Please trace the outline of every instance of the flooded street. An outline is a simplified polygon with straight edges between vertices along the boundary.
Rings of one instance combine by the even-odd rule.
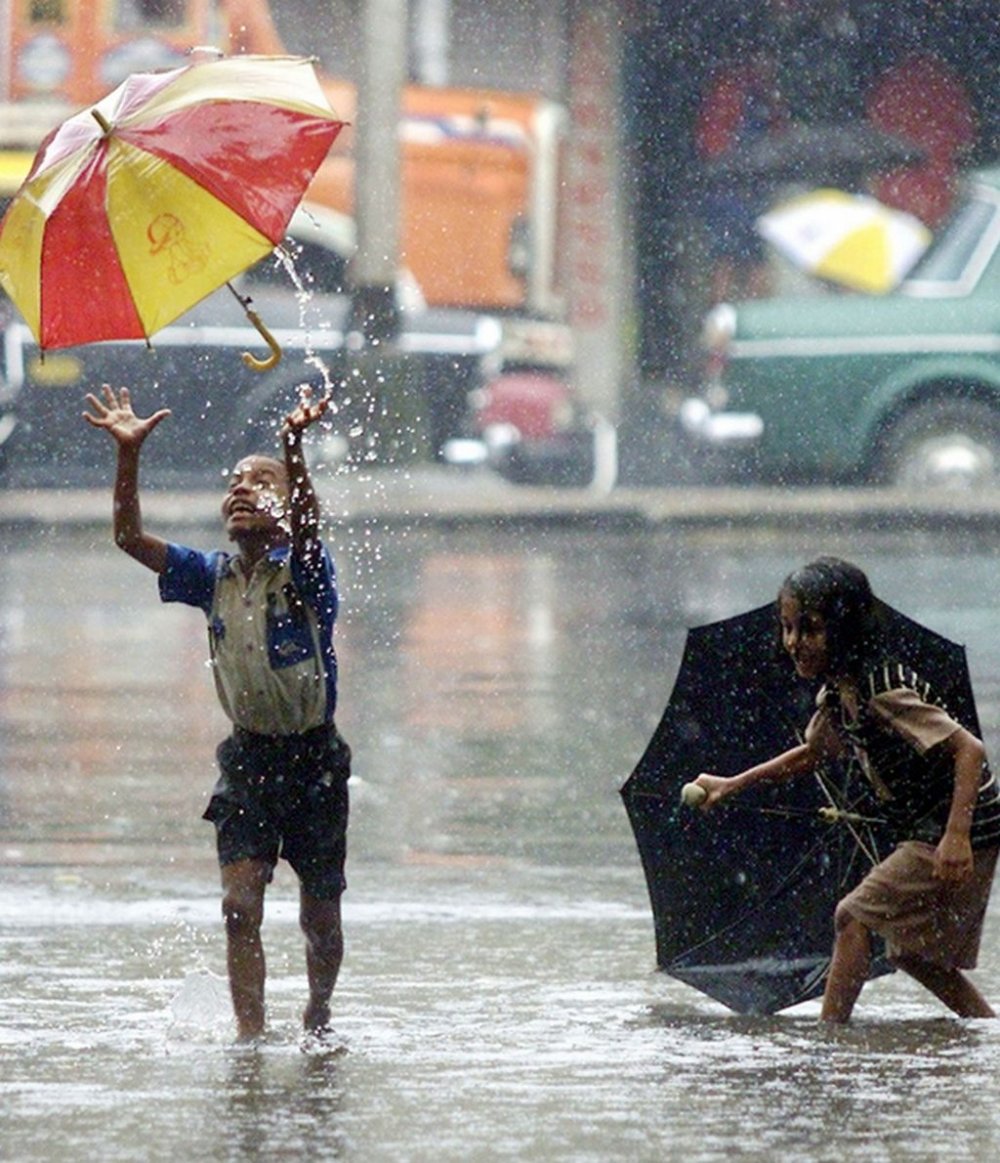
[[[227,729],[211,688],[202,615],[158,602],[155,579],[97,534],[63,529],[7,539],[0,575],[0,1155],[15,1163],[67,1160],[263,1160],[450,1161],[985,1160],[1000,1154],[1000,1023],[950,1021],[935,1001],[897,974],[868,985],[850,1028],[821,1029],[813,1002],[772,1018],[742,1018],[657,972],[646,886],[618,790],[644,749],[670,692],[686,628],[769,601],[785,573],[819,551],[845,554],[867,568],[877,593],[933,629],[966,643],[988,751],[1000,756],[1000,621],[998,545],[924,534],[834,538],[724,531],[675,534],[612,530],[371,529],[358,522],[328,535],[342,576],[340,728],[355,753],[345,921],[347,952],[334,1003],[340,1051],[304,1052],[298,1038],[305,983],[294,876],[282,864],[267,897],[269,1037],[257,1050],[233,1047],[212,829],[199,818],[214,778],[213,747]],[[995,898],[976,981],[1000,1003],[1000,899]],[[171,529],[171,536],[203,548],[220,543],[214,529]]]

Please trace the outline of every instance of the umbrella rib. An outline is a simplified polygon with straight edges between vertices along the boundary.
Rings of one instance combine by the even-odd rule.
[[[859,822],[851,818],[852,813],[848,812],[837,803],[837,799],[825,779],[821,768],[817,768],[814,773],[816,781],[828,802],[829,806],[839,814],[854,839],[856,844],[868,859],[873,867],[879,863],[879,858],[870,836],[867,844],[862,838],[854,824],[863,822],[867,824],[874,822],[863,818]]]
[[[838,806],[832,803],[816,808],[774,807],[736,802],[730,803],[721,804],[719,809],[728,812],[737,811],[786,818],[800,818],[819,819],[825,823],[866,824],[885,824],[885,820],[879,817],[866,816]],[[636,799],[650,799],[662,802],[672,802],[674,798],[663,793],[647,791],[634,791],[629,794]]]
[[[676,962],[682,958],[687,958],[700,949],[717,941],[727,933],[745,923],[747,918],[765,909],[769,904],[785,887],[814,856],[823,846],[822,841],[809,847],[799,860],[782,879],[766,896],[721,928],[715,930],[701,941],[691,946],[672,961]]]

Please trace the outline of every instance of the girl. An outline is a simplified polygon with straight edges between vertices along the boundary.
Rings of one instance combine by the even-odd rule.
[[[776,600],[781,640],[801,678],[824,680],[803,744],[730,778],[702,773],[695,782],[707,792],[703,811],[758,782],[786,780],[812,771],[823,759],[853,753],[874,789],[897,838],[897,848],[838,904],[835,915],[835,942],[822,1005],[823,1020],[846,1023],[869,972],[872,933],[884,937],[888,957],[962,1017],[994,1017],[993,1010],[961,970],[974,967],[1000,841],[1000,794],[985,762],[983,744],[936,703],[926,683],[894,655],[879,631],[878,605],[865,574],[854,564],[823,556],[788,576]]]

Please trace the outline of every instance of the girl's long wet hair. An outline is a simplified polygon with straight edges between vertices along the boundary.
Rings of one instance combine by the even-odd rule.
[[[793,572],[782,583],[778,598],[789,597],[797,601],[802,610],[820,613],[826,624],[829,672],[835,674],[859,676],[882,660],[885,653],[880,614],[880,602],[875,598],[866,574],[854,564],[832,556],[821,556]]]

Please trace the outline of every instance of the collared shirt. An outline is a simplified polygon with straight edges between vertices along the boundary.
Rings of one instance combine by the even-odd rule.
[[[936,699],[935,693],[913,670],[899,664],[887,664],[868,673],[860,684],[858,706],[853,713],[842,703],[834,686],[823,686],[817,697],[817,708],[804,737],[828,755],[852,753],[879,800],[885,814],[900,839],[919,839],[936,844],[945,831],[955,786],[954,760],[940,746],[958,730],[960,725]],[[1000,796],[998,786],[988,765],[984,763],[969,836],[974,848],[993,846],[1000,840]]]
[[[298,734],[332,722],[336,703],[337,667],[332,638],[338,603],[334,565],[325,547],[307,562],[295,556],[288,547],[272,550],[247,573],[239,556],[219,551],[205,553],[172,543],[168,548],[167,564],[158,582],[162,601],[179,601],[202,609],[208,620],[210,653],[217,694],[224,711],[234,724],[254,733],[274,735]]]

